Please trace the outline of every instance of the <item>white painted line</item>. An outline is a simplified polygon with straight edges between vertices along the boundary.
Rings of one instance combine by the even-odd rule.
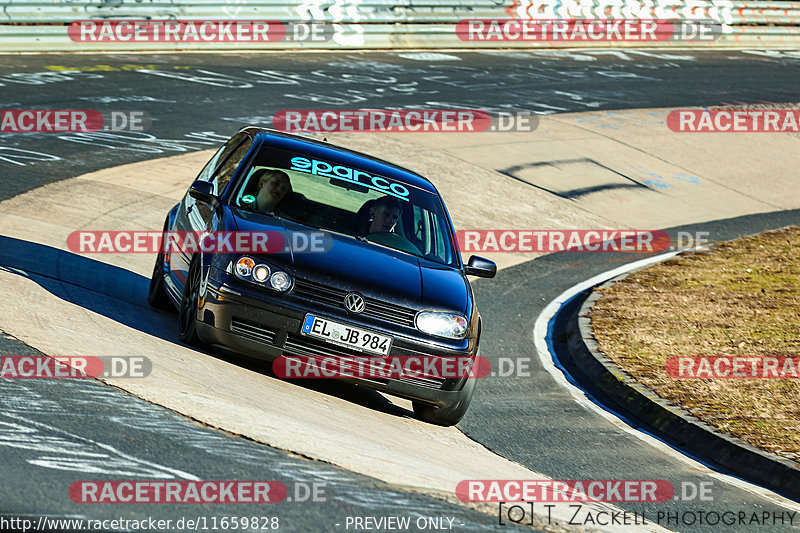
[[[397,56],[406,59],[422,61],[459,61],[462,59],[457,56],[435,52],[404,52],[402,53],[398,53]]]
[[[546,306],[537,318],[533,331],[533,337],[535,348],[544,369],[552,376],[555,381],[569,392],[575,401],[590,410],[602,416],[623,431],[637,438],[667,455],[724,482],[755,494],[783,507],[800,511],[800,505],[766,488],[729,475],[718,472],[709,465],[684,453],[651,434],[631,427],[624,417],[602,404],[580,387],[575,379],[556,361],[546,339],[550,322],[564,304],[583,291],[625,273],[667,260],[681,253],[674,251],[627,264],[597,275],[573,286],[562,293]]]
[[[44,428],[53,432],[63,434],[77,440],[86,442],[108,451],[114,455],[133,462],[151,467],[163,472],[172,474],[179,478],[195,481],[202,481],[198,477],[183,471],[132,456],[122,452],[111,446],[88,438],[73,434],[60,428],[36,421],[17,415],[9,413],[3,413],[3,416],[17,420],[24,424]]]

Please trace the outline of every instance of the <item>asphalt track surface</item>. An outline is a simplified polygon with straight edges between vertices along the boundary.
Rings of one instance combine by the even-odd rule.
[[[417,59],[397,53],[218,55],[41,55],[0,57],[0,108],[144,110],[155,120],[147,133],[24,134],[0,136],[1,200],[49,183],[120,164],[213,147],[245,123],[263,123],[279,109],[336,108],[464,108],[555,113],[594,110],[798,101],[799,57],[785,54],[775,57],[737,52],[595,52],[453,54]],[[0,439],[3,460],[0,466],[0,515],[119,517],[121,506],[77,506],[64,497],[64,487],[76,479],[69,462],[91,465],[91,452],[112,457],[122,473],[192,479],[282,479],[287,484],[326,482],[327,502],[284,503],[268,509],[291,531],[343,531],[343,517],[357,515],[451,516],[460,530],[507,529],[494,518],[437,500],[207,428],[160,407],[147,404],[113,388],[89,381],[3,381],[0,399]],[[469,436],[503,456],[556,479],[666,479],[675,484],[710,480],[693,466],[653,449],[579,406],[543,372],[537,372],[531,333],[536,316],[549,301],[572,285],[632,259],[604,254],[558,254],[506,269],[495,279],[473,284],[486,324],[482,352],[492,357],[532,357],[532,379],[486,379],[481,383],[467,418],[458,426]],[[714,502],[677,502],[668,511],[782,511],[773,502],[714,477]],[[729,238],[798,221],[796,211],[736,219],[713,226],[718,238]],[[170,518],[241,514],[240,508],[127,505],[121,516]],[[683,531],[791,531],[791,526],[702,526],[695,523],[669,527]],[[31,354],[31,349],[10,338],[2,338],[0,354]],[[36,433],[20,440],[18,433],[32,430]],[[636,505],[619,505],[632,510],[643,510]],[[84,453],[62,453],[72,447]]]
[[[713,481],[713,502],[689,501],[670,502],[659,507],[648,504],[618,504],[623,508],[653,516],[658,512],[716,512],[752,510],[755,505],[764,505],[764,510],[780,512],[781,506],[767,503],[747,492],[717,479],[713,479],[671,456],[654,452],[652,446],[634,438],[574,402],[565,390],[555,391],[549,383],[551,379],[538,363],[531,339],[534,322],[546,305],[567,288],[631,261],[626,254],[561,253],[553,254],[500,271],[496,279],[501,289],[485,283],[476,285],[476,293],[483,315],[496,318],[483,332],[482,343],[493,348],[492,357],[516,359],[529,357],[533,364],[530,378],[525,380],[488,377],[481,381],[481,401],[470,409],[470,415],[458,425],[466,434],[503,456],[531,467],[555,479],[666,479],[678,488],[685,482],[697,486],[703,482]],[[795,210],[741,217],[668,229],[668,233],[674,238],[677,232],[707,231],[719,240],[727,240],[798,223],[800,211]],[[566,342],[560,335],[563,330],[557,319],[552,334],[559,361],[575,377],[574,363],[563,355]],[[628,415],[589,383],[581,383],[585,390],[623,416]],[[674,529],[682,531],[720,531],[722,526],[687,524],[681,523]],[[753,525],[726,526],[723,531],[754,531]],[[627,419],[633,427],[649,433],[649,429]],[[506,431],[496,431],[501,425]],[[697,458],[708,462],[712,458]]]
[[[549,113],[680,106],[711,106],[726,103],[797,102],[797,77],[800,55],[785,53],[778,58],[737,52],[627,51],[512,53],[441,54],[445,59],[408,59],[404,53],[323,53],[240,55],[41,55],[0,57],[0,108],[48,108],[146,111],[153,119],[152,128],[145,132],[78,134],[4,134],[0,139],[0,161],[5,169],[1,200],[50,182],[125,163],[214,147],[244,124],[269,124],[273,113],[283,109],[428,108],[436,109],[461,108]]]
[[[451,518],[454,530],[479,531],[498,529],[494,517],[439,500],[395,488],[365,476],[355,474],[325,463],[312,461],[207,427],[93,380],[4,380],[0,402],[0,443],[3,460],[0,490],[0,516],[27,518],[37,522],[40,517],[102,520],[155,518],[172,521],[172,532],[181,518],[259,517],[257,532],[266,518],[278,517],[281,531],[344,531],[347,516],[403,516],[414,520],[431,516]],[[289,499],[279,503],[255,506],[232,504],[77,505],[66,497],[66,487],[77,480],[105,479],[109,471],[124,479],[151,480],[279,480],[287,487]],[[32,349],[5,337],[0,342],[0,353],[7,355],[31,355]]]

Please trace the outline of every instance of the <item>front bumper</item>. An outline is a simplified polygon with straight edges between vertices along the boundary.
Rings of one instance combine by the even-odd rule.
[[[274,297],[255,294],[239,284],[225,283],[231,279],[223,274],[219,279],[208,279],[205,296],[201,298],[197,319],[197,333],[204,342],[224,347],[257,358],[273,361],[282,355],[297,355],[333,357],[348,357],[347,350],[301,335],[300,330],[306,313],[313,312],[340,322],[348,322],[347,317],[332,315],[329,310],[299,307],[282,299],[279,294]],[[342,378],[336,379],[353,383],[393,395],[438,406],[448,405],[457,399],[467,379],[438,379],[419,377],[394,379],[372,378]],[[470,343],[472,350],[466,351],[448,349],[431,344],[423,344],[397,335],[388,329],[377,329],[381,333],[391,335],[394,339],[390,355],[413,357],[475,357],[478,342]]]

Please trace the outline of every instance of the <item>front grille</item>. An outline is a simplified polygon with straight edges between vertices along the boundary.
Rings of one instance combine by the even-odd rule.
[[[365,297],[365,308],[361,315],[408,327],[415,327],[414,320],[417,312],[412,309],[371,298]],[[337,308],[344,309],[344,299],[348,291],[301,279],[296,279],[293,294],[298,297],[312,302],[325,304]]]
[[[444,380],[439,378],[415,377],[405,377],[398,380],[400,381],[430,388],[437,389],[441,388],[442,384]]]
[[[257,323],[234,317],[232,318],[230,328],[232,332],[255,341],[267,344],[275,344],[275,340],[277,332],[274,330]]]
[[[346,347],[334,345],[313,339],[306,336],[300,336],[289,334],[284,346],[284,355],[300,355],[320,360],[327,357],[335,357],[346,361],[355,357],[364,358],[366,357],[376,361],[383,361],[383,357],[363,353]],[[445,379],[421,377],[405,377],[395,380],[429,388],[440,389]],[[364,378],[363,379],[387,385],[388,380],[379,376]],[[355,374],[359,366],[354,361],[352,366],[344,365],[344,368]]]

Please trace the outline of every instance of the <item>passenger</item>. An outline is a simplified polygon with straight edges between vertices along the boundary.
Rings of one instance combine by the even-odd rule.
[[[258,180],[258,186],[255,198],[255,210],[261,212],[267,213],[275,210],[288,193],[292,191],[291,182],[289,176],[283,171],[272,169],[262,169],[255,172],[251,179]]]

